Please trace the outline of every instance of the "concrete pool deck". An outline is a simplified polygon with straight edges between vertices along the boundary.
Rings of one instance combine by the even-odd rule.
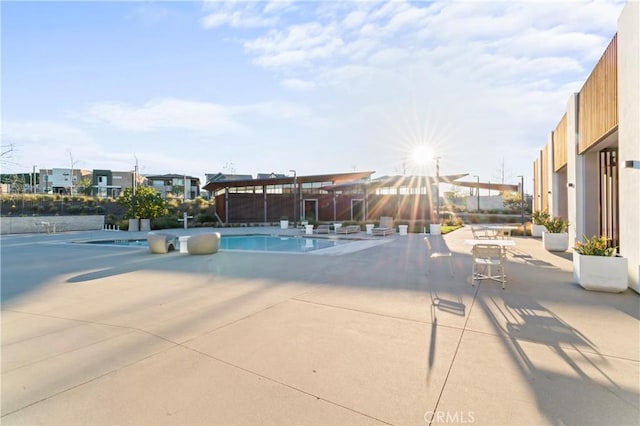
[[[224,252],[209,256],[193,256],[177,253],[153,256],[146,249],[65,244],[74,240],[144,237],[144,233],[98,231],[44,235],[10,235],[1,237],[2,333],[2,424],[409,424],[637,424],[640,420],[640,296],[631,290],[618,294],[587,292],[572,282],[572,265],[568,255],[545,252],[539,239],[518,238],[508,257],[506,291],[493,281],[470,285],[471,256],[464,240],[472,236],[468,227],[441,237],[453,252],[455,276],[450,278],[447,262],[435,262],[427,275],[423,235],[378,237],[386,243],[335,256]],[[282,233],[276,228],[215,229],[223,233]],[[205,232],[201,229],[171,230],[177,235]]]

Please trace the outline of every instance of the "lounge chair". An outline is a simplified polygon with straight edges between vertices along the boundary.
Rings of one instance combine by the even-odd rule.
[[[319,234],[329,234],[330,232],[330,225],[328,224],[320,224],[317,226],[316,233]]]
[[[147,235],[147,242],[151,253],[156,254],[164,254],[174,250],[177,246],[177,242],[178,240],[176,236],[167,233],[149,232]]]
[[[347,225],[349,226],[341,227],[337,230],[336,231],[337,234],[346,234],[357,233],[361,232],[361,229],[359,225]]]
[[[372,230],[372,235],[380,235],[385,236],[396,232],[393,223],[393,217],[383,216],[380,219],[380,223],[378,227],[374,227]]]
[[[200,255],[213,254],[218,251],[221,235],[217,231],[212,233],[208,233],[196,235],[191,236],[187,241],[187,250],[190,255]]]

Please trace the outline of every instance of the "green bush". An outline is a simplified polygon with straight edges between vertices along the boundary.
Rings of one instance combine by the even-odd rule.
[[[179,228],[183,226],[176,216],[163,216],[165,217],[156,218],[151,221],[151,225],[152,229],[166,229]]]
[[[554,217],[553,219],[549,219],[543,224],[549,233],[561,233],[566,232],[569,225],[569,222],[565,220],[561,217]]]
[[[203,213],[199,214],[194,217],[194,221],[198,223],[207,223],[216,222],[216,219],[211,215]]]
[[[544,211],[537,210],[533,212],[532,211],[531,217],[533,224],[538,225],[545,225],[546,221],[550,219],[550,215],[548,211],[544,210]]]

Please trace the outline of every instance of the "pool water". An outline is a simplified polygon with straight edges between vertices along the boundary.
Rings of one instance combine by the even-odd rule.
[[[332,239],[309,238],[297,237],[289,237],[269,235],[243,235],[241,236],[222,236],[219,249],[233,251],[256,251],[290,253],[304,253],[338,246],[352,243],[352,241]],[[105,240],[87,241],[84,243],[100,245],[117,246],[142,247],[148,247],[147,239],[120,239],[118,240]]]
[[[296,253],[307,252],[329,248],[350,243],[350,241],[331,239],[320,239],[297,237],[287,237],[263,235],[252,235],[250,236],[222,236],[220,243],[220,250],[227,250],[256,251],[283,252]]]

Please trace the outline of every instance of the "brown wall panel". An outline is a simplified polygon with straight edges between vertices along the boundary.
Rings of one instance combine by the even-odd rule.
[[[555,173],[567,164],[567,115],[565,113],[553,132],[553,162],[554,160],[553,169]]]
[[[617,73],[617,33],[612,40],[579,93],[578,104],[578,117],[579,139],[578,152],[581,154],[616,128],[618,124]]]

